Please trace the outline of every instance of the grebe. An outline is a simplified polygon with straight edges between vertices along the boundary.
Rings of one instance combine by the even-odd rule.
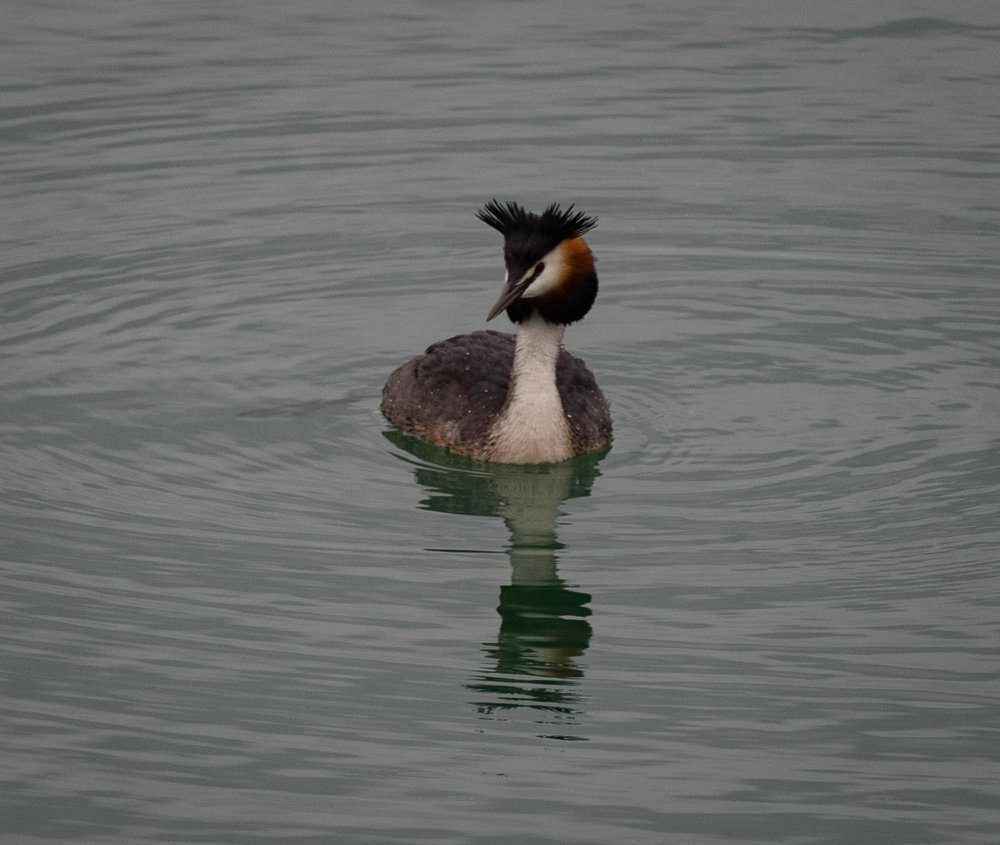
[[[487,322],[504,310],[517,327],[517,336],[493,331],[478,331],[439,342],[393,371],[383,390],[381,410],[395,426],[451,451],[483,461],[518,464],[550,463],[604,448],[610,443],[612,426],[608,404],[586,364],[560,347],[566,326],[585,317],[596,297],[598,284],[593,255],[581,236],[595,227],[598,219],[552,203],[541,215],[529,212],[515,202],[500,203],[494,199],[477,212],[477,217],[503,235],[506,273],[503,291],[487,317]]]

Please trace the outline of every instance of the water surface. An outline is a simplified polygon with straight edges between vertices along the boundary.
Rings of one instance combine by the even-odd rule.
[[[0,822],[6,843],[77,842],[994,843],[997,828],[1000,454],[998,43],[1000,18],[993,4],[841,3],[829,8],[638,3],[612,8],[543,3],[239,4],[65,3],[14,3],[0,39],[0,185],[4,194],[0,283],[0,679]],[[613,404],[617,434],[610,453],[549,468],[498,468],[452,458],[391,430],[377,412],[378,391],[390,369],[434,340],[480,327],[502,278],[499,240],[473,214],[493,195],[539,208],[556,199],[601,217],[590,238],[603,284],[595,311],[566,335],[569,349],[587,360]]]

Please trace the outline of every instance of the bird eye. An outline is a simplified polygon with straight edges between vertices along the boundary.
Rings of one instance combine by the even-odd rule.
[[[545,266],[544,262],[539,262],[536,266],[534,270],[534,275],[537,276],[541,274],[544,270]]]

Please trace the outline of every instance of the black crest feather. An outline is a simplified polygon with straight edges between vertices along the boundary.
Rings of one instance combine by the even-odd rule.
[[[557,203],[550,204],[540,215],[527,211],[524,207],[513,201],[502,203],[494,199],[485,204],[476,214],[479,219],[498,231],[507,239],[513,236],[529,237],[536,236],[554,244],[567,239],[580,236],[594,228],[598,222],[597,218],[580,212],[574,212],[574,204],[569,205],[564,211]]]

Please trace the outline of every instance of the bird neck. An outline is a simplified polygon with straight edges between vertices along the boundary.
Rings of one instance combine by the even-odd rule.
[[[561,461],[573,455],[571,435],[556,382],[556,369],[565,330],[564,326],[547,322],[536,313],[518,323],[513,365],[507,399],[494,431],[496,460],[514,463],[536,463]]]

